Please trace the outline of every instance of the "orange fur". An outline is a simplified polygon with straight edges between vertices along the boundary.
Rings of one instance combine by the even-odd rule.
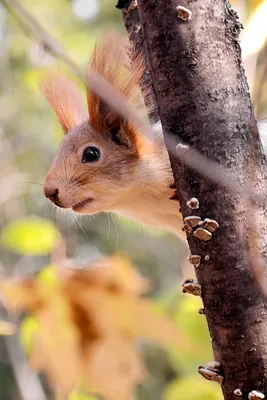
[[[85,116],[77,90],[70,81],[51,73],[43,78],[42,90],[55,111],[65,132],[69,131],[63,141],[47,176],[44,187],[44,194],[57,205],[64,208],[71,208],[76,212],[82,214],[95,214],[102,211],[113,212],[139,220],[144,224],[164,228],[184,237],[184,233],[181,231],[182,221],[178,202],[169,200],[174,195],[173,190],[168,186],[174,181],[167,151],[164,144],[163,135],[156,131],[154,136],[145,136],[106,104],[94,93],[88,88],[87,93],[88,110]],[[143,68],[141,56],[137,54],[132,55],[134,60],[131,64],[128,57],[129,48],[127,44],[114,34],[109,34],[101,41],[96,43],[89,69],[101,76],[130,103],[139,109],[139,84],[143,74]],[[87,163],[81,162],[83,153],[88,146],[93,146],[99,149],[101,156],[97,162]],[[119,141],[112,139],[110,135],[111,128],[115,128]]]
[[[93,52],[91,61],[88,69],[99,75],[124,97],[129,103],[133,103],[137,107],[138,96],[141,100],[139,84],[143,74],[144,68],[141,56],[136,54],[132,55],[135,62],[130,62],[127,52],[131,51],[129,44],[124,40],[119,40],[118,36],[114,33],[109,33],[101,42],[97,41]],[[120,117],[117,113],[108,106],[89,88],[87,90],[87,98],[90,124],[96,129],[101,130],[117,124]]]
[[[56,113],[60,124],[65,134],[73,127],[78,125],[87,118],[87,113],[79,92],[74,82],[69,78],[68,78],[58,71],[51,70],[47,70],[39,80],[39,85],[40,89]]]

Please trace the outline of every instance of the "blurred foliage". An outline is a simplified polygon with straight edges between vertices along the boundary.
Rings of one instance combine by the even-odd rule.
[[[81,392],[81,391],[76,390],[68,396],[68,400],[96,400],[96,398],[95,396],[91,396],[86,393]],[[61,398],[59,396],[57,400],[65,400]]]
[[[49,254],[53,248],[59,236],[58,232],[54,224],[49,220],[34,217],[34,218],[17,219],[6,224],[3,228],[0,235],[0,242],[4,248],[21,254],[36,255],[42,255]]]
[[[176,309],[171,315],[182,333],[189,339],[192,346],[192,349],[189,353],[187,349],[180,348],[179,351],[171,353],[171,358],[174,364],[178,366],[178,371],[183,371],[184,374],[189,374],[195,372],[196,365],[202,364],[212,359],[212,354],[211,345],[208,333],[208,330],[205,318],[204,316],[198,313],[199,308],[202,307],[202,303],[199,297],[195,297],[190,295],[183,295],[177,305]]]
[[[104,254],[112,254],[117,251],[127,254],[136,264],[141,274],[153,283],[149,294],[159,309],[171,316],[180,332],[188,339],[191,348],[163,350],[156,346],[143,341],[140,345],[150,376],[138,389],[135,400],[169,400],[173,399],[208,400],[222,400],[220,388],[211,382],[207,382],[196,374],[198,364],[204,364],[213,358],[204,315],[197,314],[202,302],[197,298],[180,294],[179,282],[182,278],[180,267],[185,259],[187,252],[179,240],[158,230],[147,229],[135,222],[117,217],[111,214],[81,219],[52,209],[42,196],[42,184],[57,147],[63,136],[53,113],[37,88],[37,75],[44,67],[59,63],[35,38],[29,36],[27,30],[0,4],[0,161],[0,275],[34,275],[50,262],[49,254],[55,245],[60,232],[66,241],[67,255],[88,262]],[[63,44],[72,58],[81,66],[85,66],[97,36],[112,28],[124,32],[124,28],[121,14],[115,7],[116,0],[39,0],[23,0],[23,4],[43,26]],[[241,39],[243,48],[247,58],[244,62],[257,106],[258,113],[266,116],[267,94],[264,84],[267,73],[266,40],[267,31],[264,19],[260,18],[267,2],[258,0],[235,0],[231,3],[238,9],[245,26]],[[4,400],[29,400],[20,397],[19,383],[15,378],[6,343],[0,338],[0,380],[5,383],[0,387],[0,398]],[[20,340],[25,351],[28,355],[32,350],[32,339],[40,327],[33,316],[26,318],[21,326]],[[48,288],[53,282],[53,267],[48,267],[38,276]],[[78,391],[71,393],[68,400],[93,400],[83,393]],[[42,379],[40,381],[48,399],[51,395]]]
[[[21,323],[20,328],[20,340],[22,345],[25,352],[26,352],[28,356],[32,350],[33,344],[33,338],[37,331],[38,331],[39,327],[38,321],[32,316],[26,316]]]
[[[210,382],[207,384],[201,377],[196,375],[192,375],[187,377],[178,379],[171,383],[166,389],[163,396],[163,400],[185,399],[204,400],[221,400],[222,396],[221,391],[219,386],[215,384]]]
[[[164,311],[148,300],[139,296],[148,290],[148,282],[139,275],[127,259],[117,255],[99,259],[86,266],[78,265],[75,260],[63,260],[59,265],[46,267],[34,278],[26,278],[18,281],[13,279],[2,280],[0,284],[1,295],[8,310],[20,312],[27,311],[38,322],[34,326],[32,318],[24,324],[24,342],[27,347],[30,365],[38,371],[44,371],[56,390],[57,387],[61,393],[66,396],[82,381],[82,386],[90,392],[100,393],[107,400],[129,400],[137,385],[146,379],[146,372],[136,346],[136,340],[140,338],[157,342],[161,346],[173,346],[178,349],[188,346],[187,340],[183,337]]]

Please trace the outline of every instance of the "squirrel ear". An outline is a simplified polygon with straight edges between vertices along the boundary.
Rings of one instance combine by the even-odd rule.
[[[109,139],[118,145],[126,147],[127,149],[132,151],[136,153],[139,147],[138,144],[138,135],[136,134],[136,130],[125,121],[121,121],[121,123],[118,122],[117,125],[116,125],[112,127],[107,130],[107,134]]]
[[[139,86],[144,68],[142,59],[140,55],[135,54],[131,63],[129,56],[130,49],[129,44],[126,39],[122,41],[122,38],[112,31],[105,35],[101,41],[97,41],[92,56],[91,61],[88,67],[88,72],[92,71],[96,73],[115,89],[127,102],[139,108],[140,106],[138,103],[141,98],[141,92]],[[87,88],[87,99],[90,124],[98,131],[106,131],[109,126],[119,126],[124,123],[122,117],[99,97],[89,88]]]
[[[88,119],[88,113],[83,102],[80,94],[74,82],[69,78],[61,74],[63,73],[53,70],[47,70],[39,80],[39,85],[40,89],[54,110],[63,129],[64,133],[66,133],[73,127],[78,125],[85,120]]]

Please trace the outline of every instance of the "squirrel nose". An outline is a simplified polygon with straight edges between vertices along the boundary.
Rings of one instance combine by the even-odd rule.
[[[58,198],[59,192],[58,188],[56,186],[52,185],[45,185],[43,191],[45,196],[52,202],[56,205],[60,207],[62,207],[60,203]]]

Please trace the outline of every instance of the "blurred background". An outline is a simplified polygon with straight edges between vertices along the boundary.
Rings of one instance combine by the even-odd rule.
[[[72,215],[59,213],[42,196],[42,184],[56,150],[62,138],[62,133],[54,114],[37,89],[37,75],[40,69],[59,63],[36,38],[32,37],[27,29],[13,14],[12,7],[8,10],[0,1],[0,270],[1,276],[25,276],[39,271],[49,260],[49,255],[57,240],[59,231],[67,242],[67,256],[89,261],[102,255],[120,252],[127,254],[134,262],[141,273],[153,282],[153,289],[149,294],[175,321],[180,331],[184,333],[198,350],[190,353],[182,348],[168,352],[151,345],[146,345],[142,347],[150,378],[136,393],[135,400],[179,399],[196,400],[220,400],[222,396],[217,385],[206,381],[196,373],[197,366],[213,359],[205,319],[198,311],[202,301],[192,296],[181,295],[180,282],[186,272],[184,268],[187,251],[179,239],[158,230],[147,229],[132,221],[108,214],[91,217],[76,218]],[[86,65],[97,36],[112,28],[124,33],[124,26],[121,12],[115,8],[116,0],[23,0],[23,5],[67,50],[70,56],[82,67]],[[266,88],[267,66],[267,1],[249,0],[231,2],[238,11],[245,28],[241,35],[244,63],[257,114],[261,121],[261,131],[265,129],[264,118],[267,112],[267,92]],[[43,377],[31,372],[28,368],[21,341],[25,341],[26,329],[18,336],[0,338],[0,400],[42,400],[55,398]],[[86,396],[74,392],[69,400],[87,400]]]

